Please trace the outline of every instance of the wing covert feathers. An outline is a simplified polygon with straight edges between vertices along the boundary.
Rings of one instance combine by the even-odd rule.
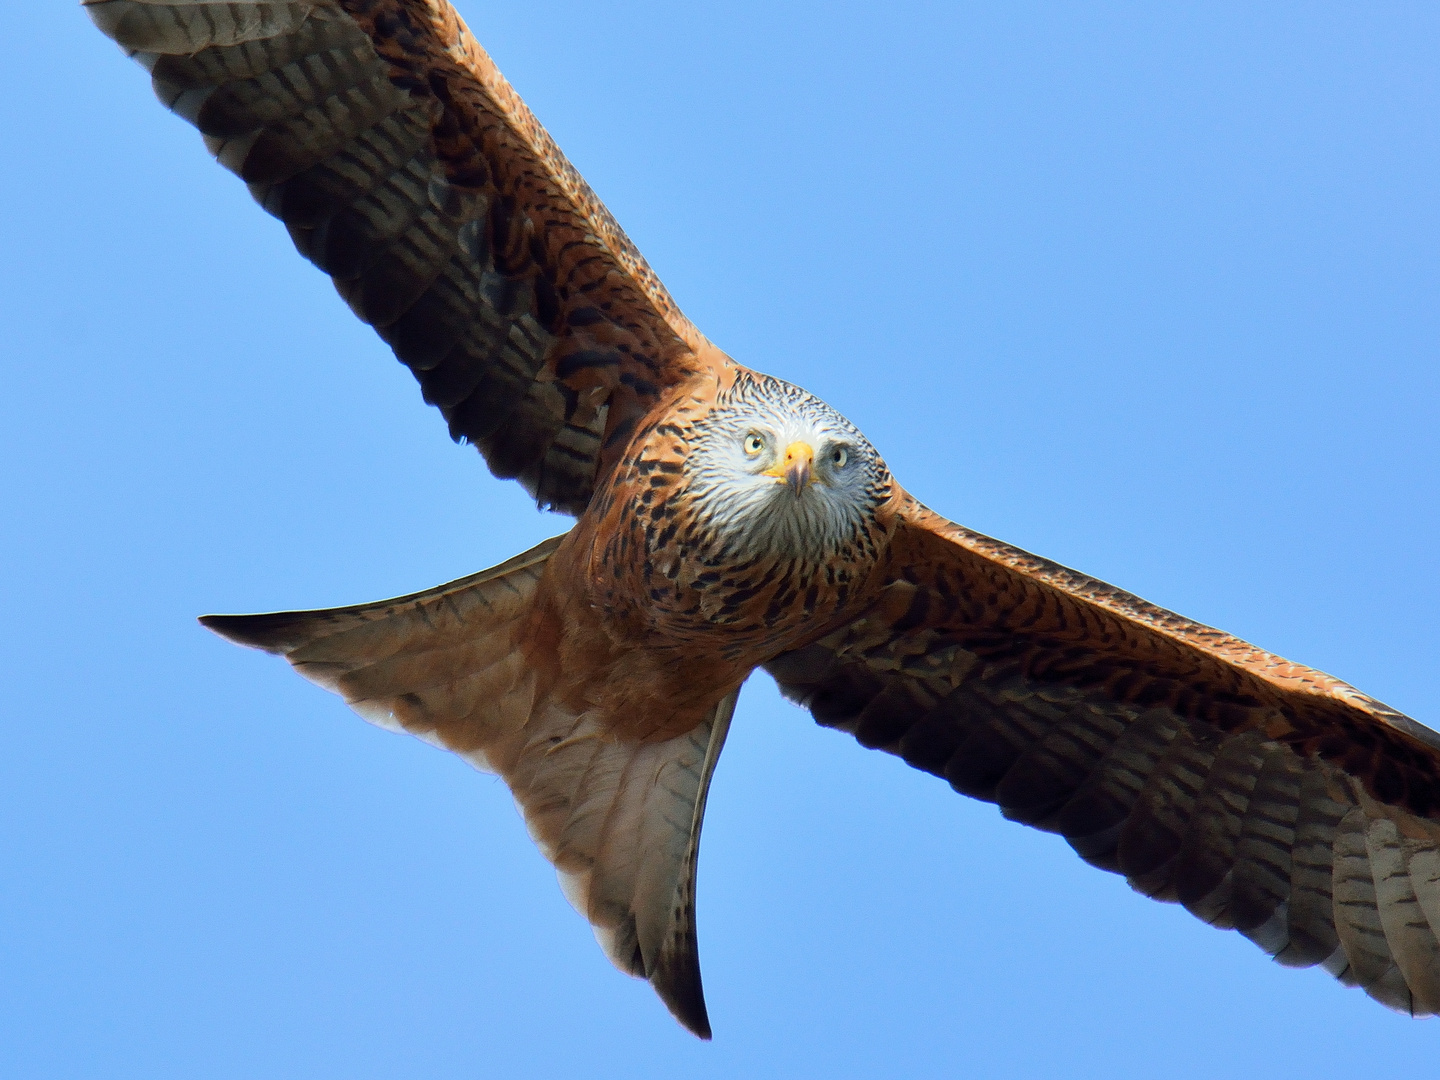
[[[1392,1008],[1418,1015],[1440,1013],[1440,736],[1328,675],[1288,662],[1080,574],[961,528],[911,503],[892,548],[892,562],[875,606],[862,618],[766,665],[787,695],[809,707],[817,720],[947,780],[958,792],[997,803],[1006,817],[1062,835],[1086,862],[1126,877],[1136,891],[1178,904],[1216,927],[1236,929],[1289,967],[1319,965]]]
[[[717,704],[706,721],[675,739],[647,742],[616,738],[610,716],[554,701],[527,654],[525,622],[547,561],[564,537],[556,537],[497,567],[421,593],[373,604],[327,610],[202,618],[202,624],[233,641],[283,655],[302,676],[341,695],[366,721],[417,736],[505,779],[537,845],[556,868],[566,897],[592,924],[597,940],[616,967],[648,980],[677,1019],[701,1038],[711,1036],[700,979],[695,922],[695,879],[700,834],[708,788],[734,710],[738,689]]]
[[[666,392],[698,372],[729,362],[692,327],[611,215],[545,132],[445,0],[233,0],[84,0],[93,21],[148,69],[161,102],[197,127],[219,162],[241,177],[264,208],[284,222],[298,250],[329,275],[357,316],[371,324],[416,376],[426,401],[442,410],[453,438],[476,444],[497,476],[519,479],[541,504],[576,515],[585,507],[596,480],[638,422]]]

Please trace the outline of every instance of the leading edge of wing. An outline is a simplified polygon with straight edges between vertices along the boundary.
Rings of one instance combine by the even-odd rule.
[[[947,520],[912,497],[901,514],[909,525],[946,540],[993,563],[1141,625],[1200,651],[1292,693],[1332,698],[1350,705],[1440,752],[1440,733],[1333,676],[1276,655],[1233,635],[1185,617],[1101,580]]]
[[[642,290],[647,300],[692,351],[699,351],[707,341],[678,307],[662,282],[598,196],[553,140],[447,0],[419,0],[419,6],[428,10],[436,39],[445,46],[447,53],[470,73],[507,120],[510,127],[525,140],[532,154],[544,166],[549,179],[562,188],[570,204],[582,211],[610,254]],[[369,7],[382,8],[388,0],[372,0]]]
[[[247,182],[256,201],[285,223],[298,250],[328,274],[356,315],[372,325],[419,380],[424,398],[444,414],[453,438],[476,444],[497,477],[519,479],[543,506],[577,515],[640,421],[677,385],[730,363],[683,315],[627,236],[526,107],[446,0],[84,0],[93,21],[148,69],[163,104],[199,128],[216,159]]]
[[[1323,706],[1332,703],[1353,719],[1358,714],[1424,746],[1421,755],[1429,760],[1440,778],[1440,733],[1328,674],[1279,657],[1232,635],[1164,609],[1122,589],[947,520],[908,496],[900,514],[906,527],[923,536],[946,541],[1003,571],[1092,606],[1230,668],[1242,679],[1235,691],[1256,690],[1266,697],[1265,688],[1293,706],[1302,720],[1339,721],[1342,713]],[[1268,734],[1293,743],[1310,742],[1321,756],[1338,756],[1338,749],[1322,730],[1285,729],[1295,718],[1274,720]],[[1026,633],[1049,632],[1081,639],[1091,631],[1081,623],[1058,630],[1041,602],[1024,616],[1032,621],[1023,628]],[[937,549],[913,549],[912,557],[934,557]],[[1433,811],[1440,817],[1440,804]]]
[[[1237,930],[1287,967],[1319,966],[1387,1006],[1414,1015],[1440,1014],[1440,736],[1326,674],[1287,661],[1088,577],[944,520],[902,495],[893,539],[870,603],[853,621],[765,664],[787,697],[809,708],[817,721],[941,778],[960,793],[997,804],[1006,818],[1061,835],[1090,865],[1119,874],[1147,897],[1179,903],[1210,925]]]

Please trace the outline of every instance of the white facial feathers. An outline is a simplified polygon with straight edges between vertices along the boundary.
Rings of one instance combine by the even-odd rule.
[[[715,537],[739,553],[816,559],[840,549],[888,491],[888,470],[863,435],[838,412],[803,390],[767,376],[740,381],[698,428],[686,462],[690,493]]]

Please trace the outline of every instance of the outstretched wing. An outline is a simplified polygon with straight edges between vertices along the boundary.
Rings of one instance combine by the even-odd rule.
[[[686,320],[631,242],[525,106],[445,0],[84,0],[96,24],[150,70],[160,101],[199,128],[217,159],[247,182],[258,203],[285,223],[298,250],[332,277],[340,294],[414,372],[426,401],[441,408],[453,438],[477,444],[496,476],[519,479],[542,505],[578,515],[609,457],[665,391],[724,359]]]
[[[865,746],[882,749],[946,780],[961,793],[998,803],[1005,816],[1062,835],[1090,864],[1125,875],[1137,891],[1182,905],[1214,926],[1237,929],[1287,966],[1319,965],[1393,1008],[1419,1015],[1440,1010],[1440,736],[1328,675],[1296,665],[1073,571],[954,525],[910,501],[903,512],[884,586],[865,617],[766,665],[788,697],[807,705],[821,724],[849,731]]]

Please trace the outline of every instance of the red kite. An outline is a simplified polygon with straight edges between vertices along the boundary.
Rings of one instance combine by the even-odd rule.
[[[518,479],[541,505],[576,516],[572,530],[488,571],[408,597],[337,610],[204,618],[226,638],[277,653],[377,725],[417,735],[505,778],[537,842],[616,966],[648,980],[683,1025],[708,1038],[696,947],[693,882],[707,788],[744,678],[761,666],[817,718],[1001,808],[1005,816],[1063,835],[1083,859],[1220,927],[1237,929],[1287,966],[1320,965],[1388,1006],[1419,1015],[1440,1012],[1440,735],[1336,680],[940,518],[906,494],[855,426],[805,391],[737,364],[692,327],[619,227],[493,65],[446,0],[85,0],[93,20],[149,70],[161,101],[200,129],[207,144],[413,372],[455,439],[477,445],[496,476]]]

